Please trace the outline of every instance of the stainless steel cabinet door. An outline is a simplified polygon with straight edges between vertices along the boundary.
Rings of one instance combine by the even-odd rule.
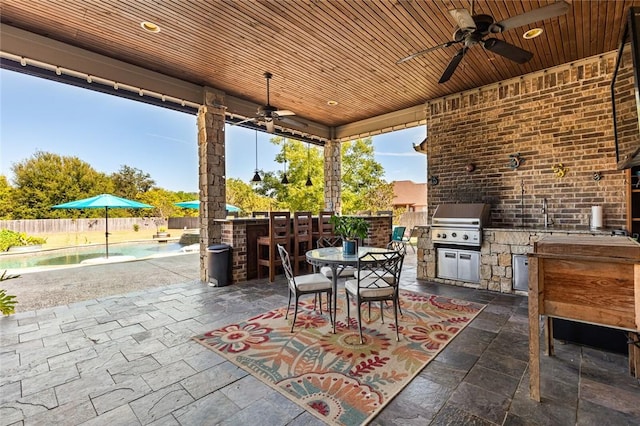
[[[472,282],[476,283],[480,281],[479,270],[479,263],[480,253],[472,251],[458,251],[458,267],[457,274],[459,280],[468,282]]]
[[[439,278],[458,279],[458,254],[457,250],[442,249],[438,249],[438,254],[437,275]]]

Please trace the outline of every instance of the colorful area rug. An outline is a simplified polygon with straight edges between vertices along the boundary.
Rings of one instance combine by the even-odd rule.
[[[332,335],[327,311],[322,314],[314,310],[313,295],[300,301],[298,316],[293,334],[290,329],[293,311],[285,321],[286,307],[270,311],[236,324],[231,324],[192,338],[220,354],[292,400],[327,423],[347,425],[366,424],[430,362],[485,306],[480,304],[438,296],[401,291],[401,305],[403,316],[399,318],[400,342],[397,343],[391,303],[384,308],[384,325],[380,320],[380,303],[373,303],[370,319],[365,303],[362,308],[364,344],[359,343],[357,319],[352,318],[348,328],[346,322],[346,303],[343,297],[338,298],[337,333]],[[351,315],[356,315],[355,304],[351,309]]]

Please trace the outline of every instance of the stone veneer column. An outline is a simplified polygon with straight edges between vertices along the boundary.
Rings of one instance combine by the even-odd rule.
[[[324,203],[326,209],[337,213],[341,213],[341,143],[338,141],[327,141],[324,146]]]
[[[206,247],[222,241],[222,223],[213,221],[217,219],[226,219],[226,181],[225,158],[225,96],[224,92],[204,87],[204,103],[199,109],[197,121],[198,131],[199,165],[200,213],[200,279],[204,282],[208,282],[207,259]]]

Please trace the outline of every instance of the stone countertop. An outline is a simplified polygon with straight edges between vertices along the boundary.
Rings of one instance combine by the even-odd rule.
[[[498,226],[488,226],[483,228],[483,231],[497,231],[516,232],[547,233],[551,234],[556,233],[586,234],[599,235],[612,235],[622,230],[615,228],[604,228],[592,229],[588,226],[584,225],[555,225],[547,227],[539,226],[515,226],[502,225]],[[419,228],[431,228],[431,224],[415,225]]]
[[[520,232],[548,233],[550,234],[557,233],[584,234],[601,235],[613,235],[614,231],[619,231],[618,229],[610,228],[604,228],[592,229],[588,226],[584,225],[555,225],[547,227],[539,226],[490,226],[483,229],[485,231],[497,231]]]

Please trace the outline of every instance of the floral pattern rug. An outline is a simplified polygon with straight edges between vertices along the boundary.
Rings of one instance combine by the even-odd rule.
[[[220,354],[329,424],[348,425],[367,424],[398,393],[483,309],[485,305],[440,296],[401,291],[400,297],[402,314],[399,318],[400,343],[396,341],[392,304],[388,303],[383,309],[384,323],[380,320],[380,303],[372,303],[370,319],[366,303],[362,307],[364,344],[360,344],[357,319],[353,318],[346,324],[346,302],[344,298],[338,298],[337,333],[332,335],[328,313],[324,308],[322,314],[314,309],[314,295],[301,297],[294,332],[290,332],[293,308],[285,321],[286,307],[270,311],[236,324],[231,324],[192,338]],[[356,315],[356,306],[350,308],[352,317]]]

